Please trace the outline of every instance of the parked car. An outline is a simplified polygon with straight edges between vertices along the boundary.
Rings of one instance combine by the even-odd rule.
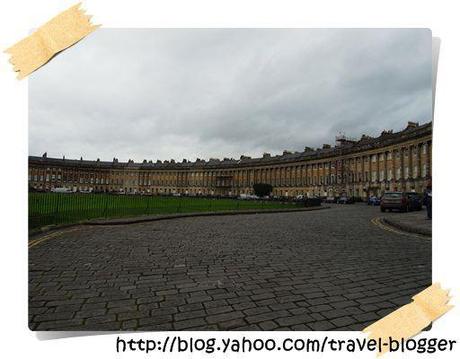
[[[333,196],[328,196],[327,198],[326,196],[325,202],[328,203],[336,203],[337,201],[335,197]]]
[[[72,189],[70,188],[61,187],[59,188],[53,188],[52,187],[51,192],[58,193],[73,193]]]
[[[411,211],[418,211],[422,210],[422,206],[423,202],[422,196],[415,192],[408,192],[406,194],[408,198],[409,208],[407,208]]]
[[[346,196],[341,196],[337,201],[338,204],[350,204],[354,203],[353,198]]]
[[[387,210],[391,210],[395,209],[406,212],[409,210],[409,200],[406,192],[386,192],[382,197],[380,203],[380,208],[381,212],[385,212]]]
[[[367,202],[368,205],[376,206],[380,205],[380,201],[381,202],[379,197],[375,196],[370,196]]]

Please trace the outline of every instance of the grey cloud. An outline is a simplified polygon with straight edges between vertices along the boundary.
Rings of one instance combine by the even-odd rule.
[[[408,120],[424,122],[431,120],[431,32],[421,29],[332,30],[310,29],[100,29],[60,55],[30,77],[30,107],[29,154],[37,155],[47,151],[50,156],[59,156],[127,160],[186,158],[238,157],[242,154],[260,156],[263,152],[280,153],[283,149],[302,150],[305,146],[316,147],[333,141],[339,131],[358,138],[363,133],[378,135],[382,129],[402,129]]]

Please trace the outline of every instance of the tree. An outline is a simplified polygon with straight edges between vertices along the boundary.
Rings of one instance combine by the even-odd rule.
[[[262,197],[270,195],[270,194],[273,190],[273,186],[271,184],[263,183],[255,183],[253,186],[254,193],[259,197]]]

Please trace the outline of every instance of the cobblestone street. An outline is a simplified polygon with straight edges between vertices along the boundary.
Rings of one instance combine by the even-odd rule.
[[[431,240],[387,231],[373,224],[370,219],[380,216],[379,208],[357,204],[337,206],[321,211],[189,218],[120,226],[82,226],[42,241],[29,249],[29,327],[34,330],[359,330],[411,300],[411,296],[431,284]]]

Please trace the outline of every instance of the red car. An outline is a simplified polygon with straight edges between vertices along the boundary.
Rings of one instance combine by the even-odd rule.
[[[382,197],[380,203],[380,208],[381,212],[385,212],[387,210],[391,210],[395,209],[406,212],[410,209],[409,206],[409,200],[407,194],[403,192],[386,192]]]

